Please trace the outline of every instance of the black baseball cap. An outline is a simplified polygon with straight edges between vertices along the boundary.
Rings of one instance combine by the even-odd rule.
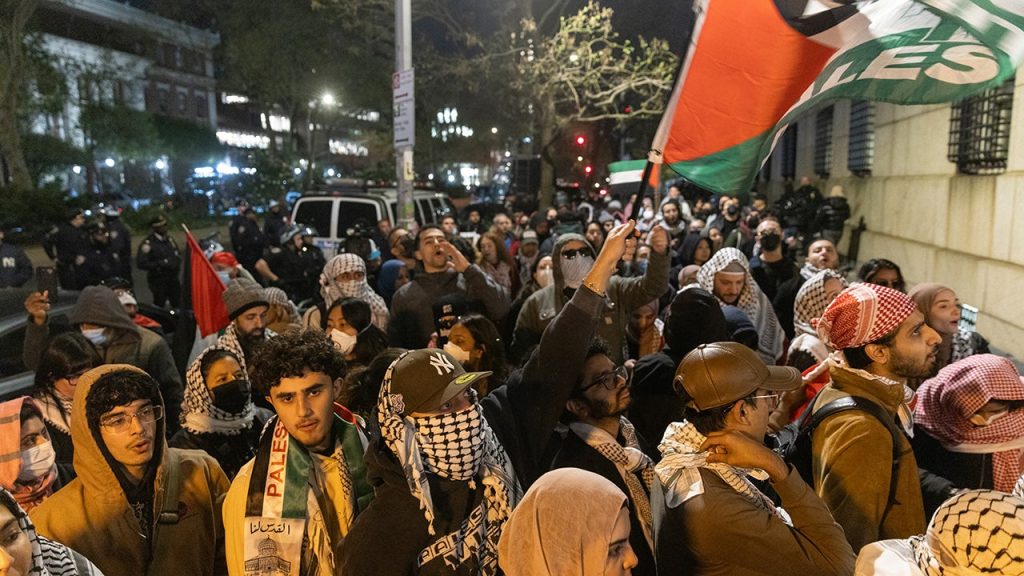
[[[462,393],[475,382],[492,374],[490,371],[478,372],[467,372],[457,359],[440,349],[421,349],[405,352],[393,364],[391,370],[391,394],[400,396],[401,402],[395,405],[404,417],[414,412],[428,412],[437,410],[440,406]]]

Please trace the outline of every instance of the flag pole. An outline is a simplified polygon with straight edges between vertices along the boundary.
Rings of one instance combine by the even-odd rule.
[[[642,212],[643,200],[646,194],[651,175],[655,165],[661,165],[661,151],[651,149],[648,154],[648,158],[644,168],[638,190],[636,194],[636,199],[632,207],[630,218],[635,222],[639,223]]]

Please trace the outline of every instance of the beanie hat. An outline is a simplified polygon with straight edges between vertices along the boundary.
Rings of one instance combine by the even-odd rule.
[[[230,280],[222,296],[228,312],[229,319],[233,320],[247,310],[257,306],[269,306],[269,303],[261,286],[253,280],[243,277]]]
[[[817,322],[815,327],[819,336],[824,344],[834,350],[840,350],[859,347],[876,341],[894,330],[916,310],[913,300],[903,293],[887,287],[865,283],[856,283],[842,291],[829,305]]]

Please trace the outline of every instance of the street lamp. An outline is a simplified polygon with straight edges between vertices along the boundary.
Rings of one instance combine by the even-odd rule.
[[[325,92],[321,97],[321,103],[325,106],[329,107],[333,107],[336,103],[335,97],[329,92]]]

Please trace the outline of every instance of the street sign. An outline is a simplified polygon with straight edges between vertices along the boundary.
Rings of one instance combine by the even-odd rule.
[[[412,147],[415,143],[414,98],[414,69],[410,68],[393,74],[394,137],[394,144],[395,148]]]

